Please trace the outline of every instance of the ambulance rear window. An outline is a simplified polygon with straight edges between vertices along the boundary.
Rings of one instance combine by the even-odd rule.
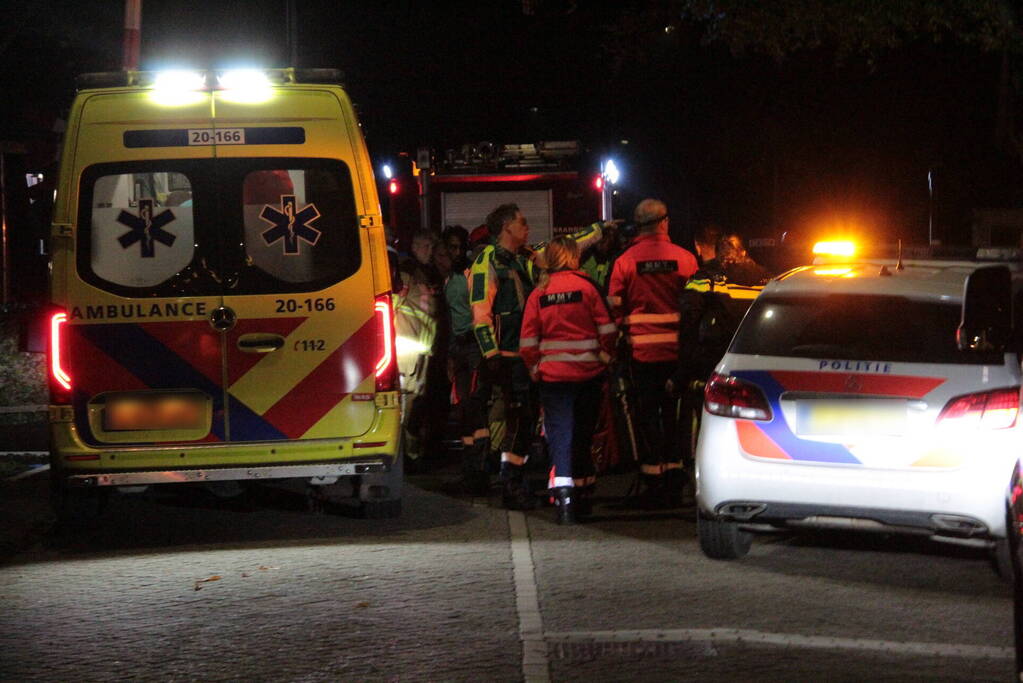
[[[80,198],[77,264],[81,278],[100,289],[122,296],[171,297],[312,292],[332,285],[357,273],[362,261],[354,191],[348,166],[339,160],[292,158],[224,158],[206,159],[143,161],[93,165],[83,172]]]
[[[189,264],[194,254],[194,229],[191,179],[184,173],[165,170],[108,174],[97,177],[92,187],[90,206],[89,252],[92,272],[106,282],[132,288],[157,286],[171,278]]]
[[[1002,355],[958,351],[954,337],[960,320],[960,305],[920,301],[902,297],[861,295],[829,295],[825,296],[760,297],[750,309],[739,328],[730,348],[731,353],[771,356],[875,361],[965,364],[1003,364]]]
[[[300,163],[246,170],[242,178],[244,264],[239,284],[242,293],[262,293],[305,290],[328,285],[354,273],[360,262],[356,211],[348,169],[338,161],[325,166],[306,159]]]

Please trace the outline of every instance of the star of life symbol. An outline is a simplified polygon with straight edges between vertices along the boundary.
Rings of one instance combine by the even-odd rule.
[[[311,245],[315,245],[322,233],[309,225],[319,218],[320,214],[314,204],[308,204],[298,212],[296,199],[295,195],[281,195],[281,210],[269,205],[264,205],[259,217],[274,226],[260,234],[268,247],[283,238],[285,255],[300,255],[300,248],[299,239]]]
[[[139,199],[138,204],[139,212],[137,216],[122,209],[116,220],[131,229],[117,238],[123,249],[127,249],[137,242],[140,244],[141,258],[155,258],[155,243],[158,242],[168,247],[172,246],[177,237],[163,229],[176,218],[171,210],[167,209],[154,216],[154,199]]]

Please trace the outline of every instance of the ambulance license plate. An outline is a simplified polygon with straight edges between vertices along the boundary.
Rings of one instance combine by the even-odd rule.
[[[875,399],[843,400],[828,400],[797,400],[796,409],[797,415],[796,428],[797,434],[804,436],[895,436],[904,434],[906,430],[907,414],[907,403],[903,400]]]
[[[188,145],[211,145],[246,144],[245,139],[245,128],[223,128],[221,129],[187,129]]]
[[[200,394],[183,393],[154,396],[125,396],[108,399],[103,412],[103,430],[108,431],[140,431],[163,430],[198,429],[204,425],[205,417],[205,398]]]

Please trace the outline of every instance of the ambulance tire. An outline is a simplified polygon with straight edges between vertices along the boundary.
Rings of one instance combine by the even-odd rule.
[[[402,492],[404,476],[404,457],[403,448],[399,448],[393,464],[388,472],[377,474],[362,475],[358,487],[358,493],[362,517],[366,519],[388,519],[401,517],[402,511]]]
[[[748,552],[752,543],[752,534],[739,528],[739,523],[712,519],[698,509],[697,515],[698,521],[698,535],[701,549],[708,558],[722,560],[732,560],[744,557]]]
[[[58,534],[65,534],[90,530],[98,526],[109,499],[109,491],[102,489],[68,487],[59,475],[55,473],[51,476],[51,506],[56,517],[56,524],[53,530]]]

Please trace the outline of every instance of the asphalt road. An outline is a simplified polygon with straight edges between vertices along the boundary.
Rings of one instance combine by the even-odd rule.
[[[50,532],[44,475],[2,484],[0,510],[5,522],[0,567],[0,680],[388,680],[722,681],[1009,680],[1013,677],[1011,591],[995,577],[982,553],[920,541],[822,534],[759,536],[748,558],[732,564],[707,560],[698,550],[693,509],[650,514],[619,510],[612,504],[629,482],[625,475],[605,480],[595,520],[576,527],[554,526],[549,509],[521,515],[496,508],[497,497],[471,499],[448,493],[450,473],[412,476],[402,519],[379,521],[306,511],[303,498],[268,491],[226,501],[198,493],[116,497],[98,529],[69,539]]]

